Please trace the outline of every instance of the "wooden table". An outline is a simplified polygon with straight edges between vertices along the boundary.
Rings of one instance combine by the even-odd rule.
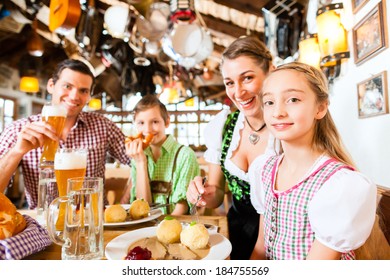
[[[133,230],[147,227],[151,227],[156,225],[158,221],[160,221],[165,217],[161,216],[156,220],[124,227],[104,227],[104,248],[113,239],[118,236],[122,234]],[[57,245],[53,243],[44,250],[37,253],[29,256],[24,259],[31,260],[61,260],[61,246]],[[218,228],[218,232],[228,238],[228,229],[227,220],[226,216],[199,216],[200,223],[216,225]],[[191,222],[191,216],[184,215],[186,216],[176,216],[174,217],[180,221],[187,222]],[[35,217],[35,211],[29,210],[24,211],[19,211],[23,214],[26,214]]]

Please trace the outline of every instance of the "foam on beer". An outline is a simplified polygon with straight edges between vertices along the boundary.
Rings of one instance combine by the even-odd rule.
[[[67,114],[66,109],[66,108],[61,105],[45,105],[42,110],[42,116],[48,117],[53,116],[61,116],[66,117]]]
[[[57,153],[55,157],[54,165],[54,169],[57,170],[68,170],[81,169],[85,169],[87,164],[87,160],[86,155],[85,153],[71,152],[69,153]]]

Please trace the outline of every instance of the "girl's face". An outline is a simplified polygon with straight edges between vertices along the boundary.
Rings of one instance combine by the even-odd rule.
[[[264,119],[268,128],[275,137],[286,142],[307,140],[309,144],[313,138],[315,122],[324,117],[327,111],[327,103],[320,104],[316,102],[316,95],[311,89],[303,73],[291,70],[281,70],[270,75],[264,82],[262,94],[263,102]]]
[[[229,60],[225,60],[221,68],[225,86],[227,95],[241,112],[242,112],[247,116],[257,116],[261,111],[260,91],[262,86],[263,81],[266,75],[260,67],[256,65],[255,61],[251,58],[242,56],[235,59]]]
[[[169,120],[165,123],[158,106],[153,107],[148,109],[144,111],[137,113],[135,117],[135,124],[138,131],[143,133],[144,136],[150,133],[154,135],[153,139],[151,143],[153,145],[161,143],[166,140],[165,130],[169,125],[170,121]]]

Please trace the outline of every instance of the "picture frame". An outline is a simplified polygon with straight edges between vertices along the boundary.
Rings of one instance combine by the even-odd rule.
[[[351,0],[353,13],[355,14],[370,0]]]
[[[357,23],[353,30],[353,40],[354,54],[355,64],[358,65],[387,48],[387,25],[385,21],[385,17],[384,12],[383,3],[381,0],[361,21]]]
[[[387,75],[387,71],[384,71],[367,79],[357,84],[358,111],[358,118],[365,118],[384,114],[388,114],[388,92]]]

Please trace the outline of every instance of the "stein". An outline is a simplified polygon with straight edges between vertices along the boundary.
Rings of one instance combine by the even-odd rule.
[[[86,173],[87,161],[87,154],[88,154],[86,149],[77,149],[63,148],[57,150],[54,163],[55,176],[57,184],[59,196],[65,196],[72,190],[76,190],[81,188],[81,185],[78,186],[73,184],[71,189],[68,188],[67,182],[69,178],[80,177],[84,177]],[[57,223],[57,230],[62,230],[64,225],[65,205],[63,204],[60,208]]]
[[[103,179],[96,177],[81,177],[68,179],[68,188],[72,190],[65,196],[61,196],[53,200],[49,207],[47,222],[47,227],[50,237],[54,243],[62,246],[62,252],[61,257],[65,260],[85,260],[102,259],[104,254],[103,225]],[[61,204],[65,204],[65,212],[64,227],[61,235],[56,230],[56,216]]]
[[[42,120],[50,124],[55,130],[58,137],[60,137],[64,128],[67,113],[65,108],[61,105],[55,105],[47,102],[44,106],[42,110]],[[53,166],[56,151],[59,145],[59,142],[45,136],[44,141],[41,158],[40,159],[40,166]]]

